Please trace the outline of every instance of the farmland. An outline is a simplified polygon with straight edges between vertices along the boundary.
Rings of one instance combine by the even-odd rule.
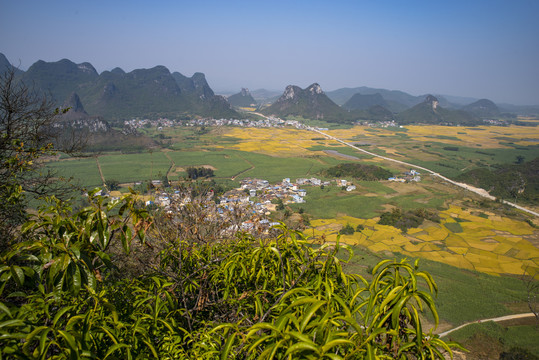
[[[367,219],[345,216],[329,219],[318,219],[311,221],[312,233],[315,237],[323,237],[328,241],[336,241],[340,229],[347,223],[355,227],[361,225],[365,228],[350,235],[341,235],[341,241],[354,245],[360,245],[374,252],[381,252],[392,257],[395,253],[438,261],[460,268],[492,274],[506,274],[521,275],[528,268],[539,268],[539,251],[537,243],[538,231],[526,223],[490,213],[485,216],[474,215],[469,209],[452,206],[450,208],[439,213],[442,219],[440,223],[427,222],[420,227],[410,229],[405,233],[391,226],[377,224],[376,219]],[[456,223],[460,226],[450,226]]]
[[[460,268],[492,274],[521,274],[526,267],[539,268],[538,231],[525,221],[527,217],[516,212],[509,213],[497,211],[495,203],[485,207],[477,197],[424,174],[420,183],[398,183],[386,181],[353,181],[357,188],[353,191],[346,191],[336,186],[306,188],[305,204],[289,204],[290,210],[305,212],[310,218],[311,229],[306,230],[308,234],[334,241],[340,228],[349,223],[355,227],[362,224],[365,229],[352,235],[343,235],[342,240],[348,243],[365,247],[374,252],[412,256],[443,262]],[[355,161],[381,166],[396,174],[407,169],[361,153],[309,131],[287,128],[245,128],[225,127],[206,129],[176,127],[161,129],[143,129],[144,135],[157,141],[157,146],[142,153],[105,153],[90,158],[74,159],[66,158],[48,164],[64,176],[75,175],[87,189],[101,184],[98,162],[105,180],[112,179],[124,184],[168,177],[172,182],[186,175],[185,168],[191,166],[208,166],[214,170],[215,180],[235,184],[245,178],[263,178],[274,184],[284,178],[317,177],[324,179],[322,171],[340,163]],[[376,128],[357,126],[352,128],[327,130],[328,134],[356,144],[371,152],[430,167],[447,176],[453,176],[470,167],[513,162],[518,155],[529,159],[539,156],[539,134],[534,127],[436,127],[408,126],[404,128]],[[400,229],[376,223],[379,215],[391,208],[412,209],[426,208],[436,211],[440,217],[440,223],[427,222],[404,233]]]

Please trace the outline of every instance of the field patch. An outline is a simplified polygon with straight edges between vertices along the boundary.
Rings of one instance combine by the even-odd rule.
[[[529,241],[514,235],[503,236],[499,235],[493,236],[495,227],[499,222],[506,223],[506,228],[518,233],[526,233],[532,236],[539,236],[539,231],[525,223],[503,217],[493,220],[472,215],[470,211],[453,206],[449,209],[441,213],[442,224],[435,224],[428,222],[417,228],[411,228],[405,235],[400,230],[390,226],[379,225],[375,223],[348,217],[310,221],[316,237],[323,235],[326,241],[336,241],[339,229],[347,223],[353,225],[362,224],[364,229],[351,235],[342,236],[342,241],[350,244],[364,246],[373,252],[385,252],[400,253],[407,256],[420,257],[449,264],[460,268],[492,274],[503,274],[522,275],[526,266],[536,267],[539,260],[539,250]],[[454,216],[458,216],[460,223],[455,221]],[[466,225],[461,227],[456,227],[460,224]],[[331,228],[332,223],[337,225]]]

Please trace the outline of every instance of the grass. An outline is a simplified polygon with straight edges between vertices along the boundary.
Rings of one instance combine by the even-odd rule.
[[[454,233],[462,233],[463,231],[462,226],[457,222],[447,222],[443,224],[447,229]]]
[[[451,339],[460,343],[473,349],[475,346],[474,342],[480,341],[489,346],[496,344],[504,351],[509,351],[513,348],[525,349],[532,354],[539,355],[539,343],[537,340],[539,337],[539,328],[534,325],[504,326],[498,323],[491,322],[471,324],[450,334]],[[472,351],[472,356],[476,351]]]
[[[438,286],[438,294],[435,301],[441,320],[456,326],[466,322],[474,321],[478,319],[502,316],[513,313],[509,305],[519,304],[524,307],[527,294],[524,283],[513,277],[503,276],[494,276],[478,272],[463,269],[439,262],[422,259],[418,262],[420,269],[429,272],[433,277]],[[359,274],[369,277],[368,270],[381,260],[388,257],[386,255],[372,252],[361,246],[351,246],[354,252],[353,259],[345,266],[346,272]],[[395,253],[394,258],[401,259],[404,255]],[[407,257],[411,262],[416,261],[414,257]]]
[[[310,187],[306,188],[307,192],[307,196],[305,197],[306,203],[300,204],[308,214],[316,218],[330,219],[336,217],[340,214],[347,214],[354,217],[367,218],[378,216],[378,212],[383,211],[382,204],[385,202],[383,198],[368,196],[361,196],[354,193],[349,193],[336,186],[329,186],[322,189],[315,187]]]
[[[227,151],[173,151],[166,154],[175,162],[176,168],[185,168],[191,166],[209,165],[215,168],[215,177],[229,178],[238,175],[238,174],[251,168],[251,164],[242,158],[239,152]]]
[[[137,154],[105,155],[99,157],[99,162],[105,179],[114,179],[122,183],[158,179],[160,173],[163,177],[169,168],[171,163],[169,159],[160,151]]]
[[[79,158],[75,159],[71,158],[61,161],[47,163],[47,168],[57,172],[58,175],[65,178],[72,178],[82,186],[86,188],[91,189],[95,187],[102,186],[102,181],[98,171],[96,160],[93,158]]]

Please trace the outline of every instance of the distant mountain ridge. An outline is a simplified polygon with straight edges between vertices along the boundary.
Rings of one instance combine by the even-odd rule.
[[[422,101],[424,97],[417,97],[398,90],[392,90],[373,88],[362,86],[361,87],[351,88],[343,88],[328,92],[327,95],[336,103],[340,105],[344,104],[356,94],[369,95],[380,94],[387,103],[388,109],[394,112],[399,112],[418,104]]]
[[[66,59],[55,62],[36,61],[26,72],[21,72],[21,79],[28,84],[35,84],[36,88],[52,95],[54,101],[60,106],[74,93],[78,94],[79,100],[89,114],[115,120],[136,117],[156,117],[160,116],[177,117],[215,117],[222,118],[239,117],[238,113],[234,111],[224,97],[215,95],[207,82],[203,73],[196,73],[190,78],[177,72],[171,73],[165,66],[156,66],[150,69],[137,69],[127,73],[118,67],[110,71],[104,71],[100,75],[91,64],[86,62],[78,64]],[[0,53],[0,66],[9,66],[8,60]]]

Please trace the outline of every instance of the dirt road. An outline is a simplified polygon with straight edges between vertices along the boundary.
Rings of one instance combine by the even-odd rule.
[[[307,128],[326,137],[341,143],[354,149],[369,155],[389,161],[390,161],[413,168],[421,170],[456,186],[460,187],[490,200],[495,200],[496,198],[483,189],[474,187],[467,184],[457,182],[431,170],[420,166],[409,163],[373,153],[360,148],[352,144],[327,134],[321,131],[311,127]],[[503,203],[535,216],[539,218],[539,213],[510,202],[502,200]]]
[[[478,323],[488,322],[491,321],[496,322],[500,322],[508,320],[518,319],[531,317],[535,317],[535,313],[523,313],[521,314],[517,314],[504,316],[495,318],[483,319],[471,322],[466,323],[454,328],[438,334],[441,337],[447,336],[449,334],[455,331],[465,327],[471,324]]]

